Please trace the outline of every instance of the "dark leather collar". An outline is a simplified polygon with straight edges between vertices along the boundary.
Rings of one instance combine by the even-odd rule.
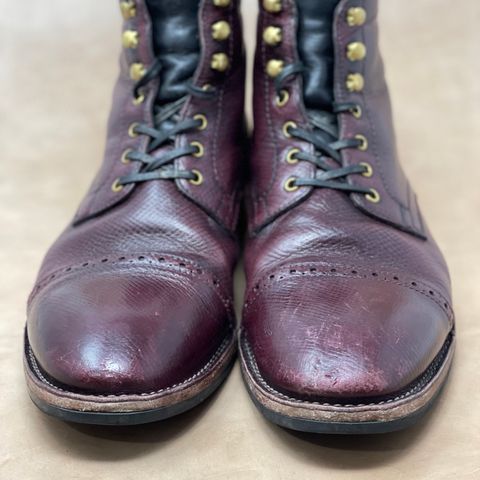
[[[306,109],[327,111],[331,112],[333,100],[333,66],[334,56],[333,33],[332,29],[334,12],[339,0],[297,0],[298,18],[298,53],[305,67],[304,78],[304,98]]]
[[[161,60],[162,66],[161,82],[158,94],[158,104],[162,105],[176,100],[187,94],[186,85],[193,76],[199,61],[200,53],[199,28],[198,24],[199,0],[147,0],[146,2],[152,19],[153,37],[153,44],[155,55]]]

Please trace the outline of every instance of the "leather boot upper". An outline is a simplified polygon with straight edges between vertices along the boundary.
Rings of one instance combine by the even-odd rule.
[[[404,390],[428,368],[454,327],[448,269],[422,217],[415,196],[398,161],[388,90],[378,46],[377,0],[340,0],[332,3],[284,0],[260,2],[254,97],[255,128],[251,162],[251,180],[248,193],[249,235],[246,250],[247,289],[242,330],[242,344],[269,388],[297,399],[352,402],[366,397],[381,398]]]
[[[124,18],[119,78],[115,86],[104,160],[94,182],[72,221],[46,255],[28,304],[27,338],[32,352],[47,378],[70,389],[101,394],[138,393],[156,391],[185,380],[196,374],[234,333],[235,321],[232,306],[232,272],[238,253],[236,232],[241,184],[239,170],[243,158],[244,138],[244,60],[238,1],[222,2],[220,6],[211,1],[121,0],[120,5]]]

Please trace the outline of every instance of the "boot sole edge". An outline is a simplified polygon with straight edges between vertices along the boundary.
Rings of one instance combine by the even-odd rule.
[[[97,425],[135,425],[156,422],[178,415],[196,407],[210,396],[223,384],[235,363],[236,353],[235,334],[222,343],[220,348],[207,365],[189,380],[177,385],[158,392],[136,394],[114,395],[100,395],[76,393],[54,385],[43,378],[34,364],[34,357],[26,338],[24,358],[24,370],[29,395],[34,404],[44,413],[68,422]]]
[[[245,344],[240,336],[240,360],[243,379],[249,394],[259,411],[271,422],[285,428],[303,432],[323,434],[368,434],[387,433],[405,429],[414,425],[434,406],[448,378],[455,348],[455,337],[452,335],[448,349],[441,364],[429,382],[413,395],[394,401],[373,403],[358,405],[339,405],[333,398],[330,404],[303,401],[279,396],[265,388],[262,384],[267,384],[264,380],[258,378],[245,351]]]

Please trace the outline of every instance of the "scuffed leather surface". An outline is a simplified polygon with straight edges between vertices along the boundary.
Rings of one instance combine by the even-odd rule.
[[[133,107],[132,85],[127,76],[128,63],[135,60],[126,56],[134,53],[122,54],[120,77],[116,87],[109,125],[106,157],[99,174],[72,224],[68,226],[46,255],[28,304],[27,332],[34,354],[47,374],[68,387],[101,394],[141,393],[161,389],[187,379],[203,367],[227,337],[232,335],[235,325],[232,303],[232,273],[238,254],[238,245],[235,236],[237,195],[232,187],[223,205],[228,209],[227,226],[221,223],[222,211],[217,210],[209,215],[202,196],[214,197],[198,185],[194,203],[171,181],[147,182],[114,194],[111,189],[114,179],[136,167],[132,163],[125,165],[119,161],[124,148],[146,148],[146,139],[130,139],[127,134],[128,125],[142,115],[151,120],[151,110],[158,82],[151,84],[146,107]],[[206,134],[213,137],[212,128],[225,135],[224,143],[233,136],[238,139],[243,126],[242,98],[243,93],[242,58],[238,58],[232,69],[231,88],[237,88],[235,96],[221,84],[227,77],[214,79],[228,108],[229,120],[218,125],[214,120],[224,114],[225,103],[201,103],[202,110],[211,122]],[[227,182],[236,171],[241,160],[239,148],[225,148],[217,161],[206,142],[206,157],[195,161],[195,168],[202,171],[209,188],[214,189],[217,177]],[[146,59],[153,58],[147,35],[151,32],[150,20],[143,1],[137,3],[137,20],[141,43],[137,54]],[[206,18],[219,14],[211,2],[202,2],[201,9]],[[236,5],[222,15],[237,16]],[[197,106],[193,101],[184,109],[189,111]],[[209,181],[210,171],[216,171],[218,176]],[[199,65],[199,76],[204,72],[203,65]],[[209,22],[201,26],[209,32]],[[234,52],[242,53],[241,45]],[[234,41],[241,41],[238,33]]]
[[[149,392],[170,387],[195,375],[209,360],[234,328],[232,317],[228,309],[228,302],[216,290],[209,275],[198,275],[196,269],[178,266],[181,261],[160,263],[156,257],[144,257],[145,261],[138,261],[138,257],[133,260],[110,261],[108,266],[98,267],[92,266],[84,272],[79,271],[45,288],[34,303],[30,313],[28,336],[37,360],[50,377],[72,389],[110,394]]]
[[[480,295],[480,222],[476,221],[480,204],[479,180],[480,119],[475,95],[478,69],[472,67],[472,49],[480,43],[480,31],[476,19],[480,12],[479,0],[464,0],[453,8],[451,0],[381,1],[381,40],[392,93],[401,158],[420,197],[422,210],[448,259],[452,274],[458,328],[456,357],[450,379],[435,409],[417,427],[392,435],[352,437],[296,435],[270,425],[254,407],[246,391],[237,365],[221,391],[202,407],[169,421],[127,429],[77,427],[43,416],[31,402],[25,390],[21,360],[25,303],[35,271],[54,235],[66,224],[97,166],[104,141],[104,127],[114,75],[120,17],[115,1],[83,0],[79,9],[64,0],[50,0],[46,9],[44,3],[4,0],[2,58],[4,96],[0,104],[0,136],[4,153],[0,178],[0,215],[5,225],[0,234],[0,303],[2,307],[0,326],[0,425],[0,478],[38,480],[92,479],[115,480],[130,478],[198,480],[198,476],[218,480],[346,480],[399,479],[473,480],[480,466],[479,413],[480,391],[478,387]],[[253,54],[256,0],[242,0],[249,54]],[[242,303],[244,285],[240,274],[236,286],[238,304]]]
[[[429,294],[420,289],[394,280],[392,276],[382,272],[375,277],[367,269],[352,275],[352,269],[348,270],[315,263],[289,264],[281,270],[275,269],[275,277],[261,283],[256,293],[247,299],[245,328],[251,343],[260,372],[267,382],[279,391],[299,398],[332,400],[337,399],[356,399],[364,397],[379,397],[398,392],[424,372],[441,348],[452,325],[449,311],[443,307],[443,297],[436,302],[424,297]]]
[[[250,235],[246,250],[247,293],[242,326],[261,372],[274,388],[298,398],[308,399],[380,396],[397,391],[422,374],[438,352],[453,326],[449,274],[441,253],[424,226],[425,240],[366,214],[354,205],[350,197],[337,191],[317,189],[306,193],[303,188],[292,194],[283,190],[284,177],[305,175],[305,161],[293,166],[286,163],[286,151],[298,143],[282,138],[281,127],[285,121],[301,119],[303,114],[301,84],[293,81],[289,87],[293,98],[285,108],[274,107],[271,81],[265,77],[262,60],[273,55],[260,47],[257,53],[255,96],[256,132],[251,165],[253,176],[250,198]],[[370,106],[365,118],[383,122],[378,140],[390,153],[394,151],[390,112],[381,65],[377,56],[367,81],[368,88],[380,88],[380,96],[365,94]],[[370,19],[366,27],[369,51],[376,55],[376,2],[364,2]],[[389,183],[400,188],[405,180],[396,168],[396,157],[381,157],[383,171]],[[337,9],[336,25],[345,22],[345,10],[350,2],[341,1]],[[336,75],[335,91],[343,88],[344,75]],[[285,28],[289,35],[294,28],[293,17]],[[261,138],[277,139],[279,149],[270,141],[262,142]],[[291,45],[287,44],[281,54],[289,56]],[[286,14],[280,14],[278,21],[288,23]],[[361,158],[355,150],[347,158]],[[260,19],[260,28],[272,19]],[[382,181],[374,175],[373,187]],[[286,8],[293,8],[292,2],[284,2]],[[386,208],[393,214],[398,210]]]

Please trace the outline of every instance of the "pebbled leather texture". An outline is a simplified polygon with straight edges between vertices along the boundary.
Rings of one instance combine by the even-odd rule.
[[[390,106],[377,44],[377,0],[340,0],[331,23],[336,60],[332,66],[335,100],[340,101],[359,101],[365,113],[361,120],[347,114],[338,115],[342,139],[360,132],[369,138],[372,146],[365,152],[346,150],[342,158],[345,165],[367,160],[373,167],[374,175],[370,178],[361,177],[358,181],[380,190],[382,201],[378,204],[365,205],[366,200],[334,190],[301,188],[293,193],[284,189],[284,181],[291,176],[314,176],[313,166],[304,162],[288,164],[285,156],[292,146],[311,152],[311,145],[283,136],[282,125],[290,119],[308,128],[302,80],[296,78],[289,82],[290,101],[283,107],[276,106],[273,81],[265,73],[266,62],[273,58],[283,59],[287,63],[298,60],[298,9],[294,0],[284,0],[281,13],[269,13],[261,9],[255,71],[255,90],[254,99],[255,127],[251,163],[252,177],[248,194],[249,232],[245,256],[247,288],[242,327],[242,339],[253,356],[261,375],[275,391],[303,400],[340,403],[387,396],[400,391],[422,374],[433,360],[454,328],[449,275],[444,259],[421,218],[417,205],[397,162]],[[364,71],[366,88],[363,94],[354,96],[345,91],[345,74],[355,70]],[[367,59],[354,66],[346,57],[346,44],[361,39],[367,44]],[[261,36],[264,28],[273,23],[283,28],[284,41],[277,47],[265,46]],[[350,27],[345,19],[348,8],[361,6],[367,11],[367,23],[360,27]]]
[[[232,303],[232,273],[238,254],[238,242],[235,235],[239,193],[236,173],[242,160],[244,65],[238,2],[233,2],[230,8],[217,8],[210,0],[199,3],[201,50],[194,81],[209,83],[217,87],[221,101],[189,99],[182,115],[201,112],[209,119],[209,126],[205,131],[182,136],[178,143],[195,140],[205,142],[206,155],[200,159],[182,159],[181,162],[202,171],[206,184],[191,187],[169,181],[153,181],[124,188],[121,192],[113,192],[111,186],[115,179],[137,168],[133,163],[125,164],[120,161],[122,152],[128,148],[146,148],[146,140],[141,137],[130,138],[126,132],[133,121],[152,123],[152,109],[161,80],[149,83],[146,102],[140,106],[133,105],[133,83],[128,74],[131,63],[141,61],[148,67],[154,59],[152,47],[152,22],[144,1],[136,0],[136,15],[125,22],[124,28],[138,30],[140,41],[138,48],[122,52],[120,77],[115,88],[104,163],[76,216],[47,253],[28,303],[27,334],[32,350],[45,375],[72,390],[98,394],[115,395],[156,391],[190,378],[204,366],[227,338],[231,338],[236,327]],[[211,24],[221,18],[231,21],[234,33],[227,42],[215,42],[210,35]],[[210,69],[211,50],[229,52],[232,67],[223,75]]]

